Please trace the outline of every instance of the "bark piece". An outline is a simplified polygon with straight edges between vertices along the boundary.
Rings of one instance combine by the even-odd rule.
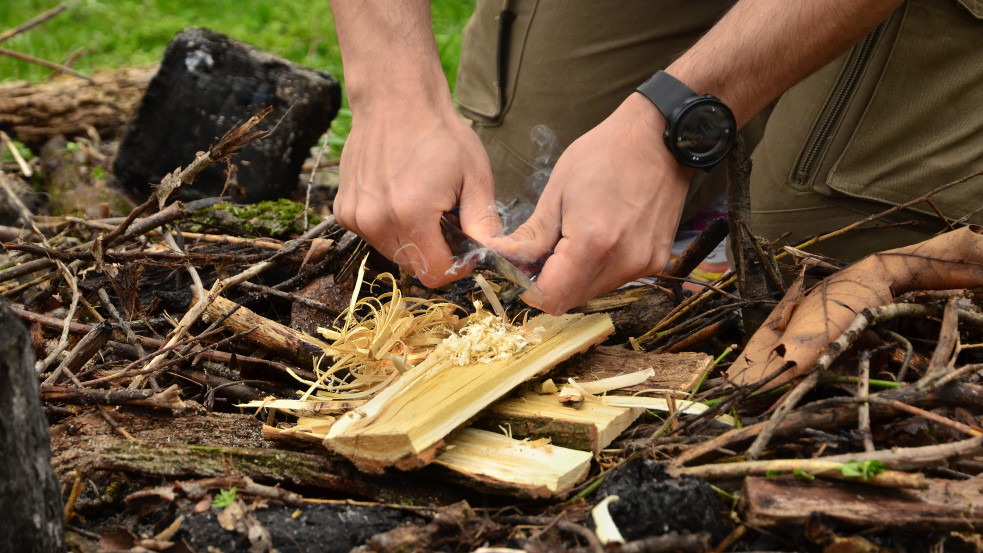
[[[34,357],[27,331],[4,301],[0,300],[0,379],[0,510],[3,514],[3,530],[0,534],[0,551],[46,552],[64,551],[63,508],[61,492],[51,467],[51,452],[48,429],[39,398],[39,388],[34,368]]]
[[[728,370],[728,378],[737,385],[752,385],[781,370],[785,373],[769,382],[770,387],[779,386],[811,370],[828,344],[836,340],[864,309],[889,304],[895,296],[909,291],[971,288],[983,281],[983,227],[969,226],[917,244],[871,255],[824,280],[802,299],[793,303],[781,302],[751,339],[740,356]]]
[[[167,47],[159,71],[150,83],[134,122],[129,127],[120,145],[113,171],[125,186],[145,194],[169,172],[195,158],[196,151],[205,149],[239,121],[244,121],[269,106],[274,107],[266,125],[277,130],[268,137],[248,146],[232,161],[236,173],[227,176],[225,165],[210,166],[197,176],[196,185],[182,189],[183,199],[218,196],[231,176],[226,197],[244,203],[293,196],[297,188],[300,169],[311,148],[327,128],[340,106],[340,87],[337,80],[324,73],[300,67],[221,34],[207,29],[189,28],[177,34]]]
[[[533,439],[549,438],[553,445],[597,453],[608,445],[643,413],[644,409],[602,405],[595,402],[586,402],[578,408],[567,407],[559,403],[556,395],[525,394],[521,397],[502,400],[485,411],[480,426],[492,430],[502,427],[507,428],[513,437]]]
[[[157,65],[96,72],[89,81],[70,76],[61,76],[42,83],[13,82],[0,85],[0,129],[8,132],[11,136],[33,148],[38,148],[49,139],[59,135],[69,138],[87,135],[88,129],[93,128],[104,138],[114,138],[120,133],[134,112],[152,77],[157,70]]]
[[[571,449],[550,445],[544,440],[533,442],[515,440],[502,434],[469,428],[461,431],[449,442],[445,451],[436,458],[436,464],[451,470],[467,479],[468,484],[475,484],[495,490],[503,490],[531,497],[546,497],[569,490],[586,476],[593,456],[590,452]]]
[[[601,295],[587,302],[574,311],[584,313],[596,313],[605,312],[610,316],[616,329],[616,335],[620,337],[640,336],[645,333],[674,308],[676,301],[672,294],[656,287],[644,286],[621,288]]]
[[[741,496],[746,523],[752,527],[769,528],[785,528],[805,525],[815,513],[824,519],[857,526],[889,527],[902,528],[907,532],[921,530],[956,530],[978,532],[983,528],[983,483],[979,477],[962,481],[930,479],[928,488],[923,490],[890,489],[822,481],[805,482],[791,477],[773,478],[751,477],[746,479]]]
[[[597,346],[584,354],[574,357],[559,368],[560,378],[574,377],[579,382],[586,382],[650,368],[656,373],[647,383],[618,390],[621,395],[630,395],[645,389],[657,388],[684,391],[690,391],[707,371],[712,368],[713,358],[706,354],[693,352],[670,354],[664,353],[639,352],[620,346]]]
[[[443,356],[434,354],[404,374],[377,396],[361,408],[348,413],[333,425],[324,443],[328,448],[349,458],[365,471],[379,471],[386,467],[416,468],[432,461],[445,436],[492,403],[526,380],[547,371],[566,358],[601,342],[614,330],[610,320],[606,315],[567,315],[556,317],[542,315],[528,322],[530,328],[543,327],[542,342],[527,347],[509,359],[463,366],[458,366]]]

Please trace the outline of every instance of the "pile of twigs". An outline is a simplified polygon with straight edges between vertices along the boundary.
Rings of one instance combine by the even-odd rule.
[[[326,275],[351,276],[353,260],[361,260],[365,245],[329,218],[287,242],[181,232],[179,225],[190,207],[174,198],[206,165],[223,162],[263,132],[253,131],[262,114],[229,133],[189,165],[168,175],[147,201],[120,219],[60,218],[56,226],[39,220],[14,194],[13,175],[0,172],[4,200],[18,209],[21,228],[0,228],[6,254],[0,265],[0,292],[32,330],[42,396],[53,415],[75,414],[61,406],[125,405],[182,412],[193,398],[208,409],[233,410],[234,404],[275,396],[294,399],[302,381],[317,380],[309,347],[265,348],[280,353],[282,359],[256,356],[253,335],[269,331],[262,322],[244,329],[227,323],[237,310],[253,307],[275,318],[279,308],[298,303],[334,319],[344,310],[298,294],[299,289]],[[859,484],[926,490],[983,474],[983,385],[979,383],[983,359],[983,322],[978,291],[959,289],[906,294],[891,304],[865,310],[862,324],[825,344],[825,353],[809,372],[779,386],[769,379],[734,387],[725,377],[726,363],[720,362],[695,398],[713,407],[700,416],[683,416],[679,412],[633,427],[616,448],[602,454],[603,467],[615,467],[640,453],[667,465],[675,474],[698,476],[716,483],[723,495],[740,491],[746,501],[733,512],[740,522],[717,550],[727,550],[751,528],[768,531],[788,521],[770,523],[750,501],[756,476],[796,475],[800,478],[833,478]],[[719,294],[728,283],[720,282],[652,324],[653,331],[635,344],[652,350],[665,344],[652,338],[671,324],[682,335],[699,331],[705,321],[733,320],[735,310],[776,300]],[[976,528],[978,514],[956,510],[932,519],[940,530]],[[726,429],[715,418],[730,413],[743,423]],[[694,309],[708,296],[718,297],[710,308]],[[603,470],[577,491],[583,491],[606,474]],[[732,330],[729,337],[736,344],[747,338]],[[329,248],[319,247],[320,239],[331,239]]]

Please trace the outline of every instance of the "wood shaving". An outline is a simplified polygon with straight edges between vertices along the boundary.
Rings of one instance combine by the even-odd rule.
[[[458,366],[465,366],[473,364],[486,364],[498,360],[510,358],[529,345],[541,342],[541,328],[528,330],[523,327],[513,326],[492,314],[482,310],[480,302],[476,302],[477,312],[469,318],[468,324],[456,332],[452,332],[439,346],[439,353],[448,357]]]

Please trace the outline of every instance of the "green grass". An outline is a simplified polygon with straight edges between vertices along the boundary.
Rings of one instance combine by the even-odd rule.
[[[4,42],[0,46],[62,64],[78,56],[73,68],[85,72],[158,62],[168,41],[180,30],[189,26],[209,27],[299,64],[330,73],[343,82],[342,65],[336,36],[327,0],[204,0],[67,0],[68,10],[42,25]],[[475,0],[436,0],[431,2],[435,34],[442,64],[453,88],[460,50],[460,31],[473,10]],[[58,4],[56,0],[6,0],[0,12],[0,31],[14,27]],[[0,55],[0,81],[18,80],[39,81],[50,77],[52,70]],[[348,133],[350,114],[346,107],[332,126],[337,136],[333,142],[338,145]]]

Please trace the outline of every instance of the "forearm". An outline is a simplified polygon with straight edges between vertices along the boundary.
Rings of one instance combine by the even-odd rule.
[[[331,0],[331,7],[342,55],[347,92],[350,104],[355,112],[378,101],[389,104],[418,101],[434,105],[452,105],[450,93],[438,56],[432,28],[429,3],[421,0]]]
[[[845,51],[886,18],[901,4],[901,0],[812,0],[800,2],[777,0],[741,0],[696,44],[666,70],[700,94],[712,93],[731,107],[740,127],[786,90]]]

